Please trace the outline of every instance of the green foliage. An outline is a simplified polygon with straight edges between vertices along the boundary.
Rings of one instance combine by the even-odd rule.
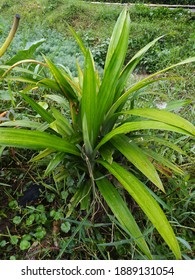
[[[151,73],[160,69],[166,67],[167,64],[175,63],[190,56],[194,56],[194,47],[193,38],[194,34],[193,30],[194,22],[190,20],[192,14],[188,11],[183,9],[177,9],[171,10],[161,7],[152,9],[143,5],[139,5],[130,9],[130,14],[133,22],[137,22],[132,29],[134,35],[134,27],[136,30],[136,36],[130,36],[129,45],[129,53],[128,57],[132,56],[131,52],[135,52],[139,50],[140,45],[144,45],[145,43],[150,41],[161,34],[166,34],[166,39],[162,38],[156,45],[155,47],[150,50],[141,62],[139,66],[141,72]],[[186,29],[182,29],[183,25],[188,25],[190,27],[189,34],[186,33]],[[167,26],[169,26],[169,33],[167,34],[167,30]],[[162,20],[166,24],[162,26]],[[184,39],[185,41],[185,48],[184,45]],[[152,27],[155,25],[155,28]]]
[[[163,73],[177,66],[193,62],[195,58],[188,59],[159,71],[126,88],[126,84],[133,71],[143,56],[162,36],[148,44],[132,57],[125,67],[123,67],[126,55],[129,37],[130,23],[129,15],[125,8],[121,13],[114,28],[108,48],[104,65],[104,71],[102,77],[97,72],[91,50],[85,47],[78,34],[70,28],[84,56],[84,70],[77,61],[78,77],[75,77],[63,67],[55,65],[50,59],[44,56],[45,62],[26,60],[20,61],[6,70],[2,77],[8,81],[24,81],[30,84],[27,90],[20,91],[21,96],[43,120],[42,124],[36,121],[28,122],[20,120],[20,126],[27,129],[6,128],[5,126],[15,126],[16,122],[2,122],[0,130],[0,144],[4,146],[26,148],[38,150],[43,150],[30,161],[50,160],[44,175],[46,176],[52,173],[56,181],[67,177],[67,171],[75,173],[76,179],[69,183],[74,189],[74,181],[80,181],[78,190],[74,191],[69,208],[69,216],[78,204],[89,214],[94,211],[93,205],[97,199],[97,189],[101,193],[110,208],[117,219],[121,228],[131,237],[145,258],[152,259],[152,253],[139,227],[120,193],[120,187],[124,188],[136,202],[157,230],[174,254],[176,259],[181,259],[181,254],[179,246],[172,228],[165,215],[158,203],[159,199],[150,191],[138,176],[137,172],[142,174],[154,185],[160,190],[165,191],[158,173],[150,158],[152,157],[156,164],[163,163],[163,157],[149,149],[145,149],[141,142],[135,142],[137,137],[142,137],[147,143],[148,131],[153,129],[158,131],[165,130],[180,133],[189,137],[195,137],[195,127],[188,121],[168,111],[149,108],[134,109],[132,105],[131,110],[123,111],[124,104],[129,100],[133,103],[134,99],[149,85],[165,79]],[[45,87],[51,91],[58,92],[67,102],[69,109],[66,113],[53,107],[48,111],[32,99],[27,92],[35,87]],[[50,215],[56,222],[65,219],[62,209],[50,211]],[[42,239],[46,234],[45,227],[39,225],[31,238]],[[69,220],[61,224],[61,230],[66,233],[71,229]],[[176,165],[167,160],[164,160],[165,165],[169,165],[169,169],[181,171]],[[30,240],[25,240],[20,243],[21,250],[28,249]],[[36,217],[31,213],[26,222],[29,226],[36,221]],[[12,69],[17,73],[23,73],[22,77],[9,75]],[[28,70],[19,66],[27,63],[32,65]],[[59,257],[65,250],[68,244],[63,244]],[[43,66],[37,74],[35,65]],[[89,211],[89,201],[92,197],[92,206]],[[19,219],[15,216],[15,222],[18,223]],[[47,217],[43,216],[43,225]],[[159,142],[164,140],[159,135]],[[42,208],[38,211],[45,212]],[[173,145],[173,149],[179,149]],[[111,178],[107,179],[109,173]],[[166,145],[166,140],[162,143]],[[144,130],[145,134],[140,133]]]
[[[25,250],[29,249],[30,245],[30,242],[26,240],[22,240],[20,243],[20,248],[21,250]]]
[[[194,5],[194,0],[100,0],[96,2],[100,2],[117,3],[142,3],[157,4],[174,5]],[[87,1],[91,1],[89,0],[84,0]]]
[[[15,216],[13,219],[13,223],[18,225],[18,223],[19,225],[21,221],[21,217],[19,216]]]
[[[66,223],[62,223],[61,226],[61,230],[65,233],[69,232],[70,228],[70,223],[68,222],[64,222]]]
[[[65,27],[66,21],[75,28],[83,38],[85,45],[89,44],[95,61],[101,67],[103,67],[110,37],[112,28],[122,6],[109,5],[94,5],[87,3],[75,1],[55,1],[56,8],[51,11],[47,10],[48,5],[46,1],[38,1],[33,4],[28,0],[24,0],[20,6],[19,1],[12,3],[12,7],[3,10],[4,20],[0,19],[4,29],[3,36],[8,33],[10,21],[7,20],[13,15],[12,9],[19,12],[25,19],[25,23],[21,19],[20,28],[2,61],[4,63],[18,51],[28,48],[30,43],[43,39],[46,39],[37,50],[33,56],[40,61],[42,52],[55,63],[61,63],[70,69],[73,75],[77,75],[76,65],[71,61],[76,56],[82,67],[83,63],[83,59],[77,45],[72,40],[69,33]],[[165,40],[161,40],[151,49],[140,63],[136,70],[140,73],[151,73],[163,68],[172,63],[176,63],[190,56],[194,56],[195,52],[194,45],[194,25],[193,14],[190,10],[178,9],[171,10],[166,8],[151,8],[140,4],[128,8],[132,22],[130,29],[130,33],[128,50],[126,58],[126,62],[143,46],[163,34],[169,33]],[[185,74],[193,70],[189,67],[184,67]],[[167,32],[167,26],[169,26],[169,30]]]

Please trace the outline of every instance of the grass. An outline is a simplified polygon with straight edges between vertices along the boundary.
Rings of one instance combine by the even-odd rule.
[[[0,259],[56,259],[61,257],[61,251],[65,259],[136,259],[141,258],[140,252],[136,250],[132,242],[103,203],[102,198],[98,196],[94,216],[88,215],[83,211],[75,208],[70,219],[64,217],[69,208],[69,199],[73,193],[73,185],[79,185],[79,181],[74,181],[74,174],[69,174],[61,184],[57,181],[48,183],[39,199],[22,208],[17,205],[18,199],[33,182],[42,183],[41,175],[45,166],[45,161],[34,164],[28,162],[34,154],[28,150],[22,151],[11,148],[1,151],[2,155],[0,159],[0,185],[1,189],[0,204]],[[20,1],[0,0],[1,14],[0,22],[1,42],[8,32],[13,16],[16,12],[21,14],[21,21],[19,31],[4,59],[10,57],[18,50],[23,49],[29,41],[34,41],[44,37],[47,41],[42,44],[37,52],[35,57],[40,57],[40,51],[53,58],[55,62],[59,62],[66,65],[76,74],[76,69],[72,65],[72,60],[75,55],[82,61],[80,53],[67,31],[66,22],[73,26],[93,49],[100,67],[104,57],[108,39],[110,35],[121,8],[109,6],[105,9],[103,5],[93,5],[79,1],[57,1],[41,0],[32,2],[28,0]],[[139,6],[130,9],[132,22],[129,43],[129,58],[133,55],[136,51],[157,36],[167,33],[167,26],[169,26],[169,35],[159,42],[140,64],[137,73],[131,78],[137,80],[142,75],[146,75],[164,66],[178,61],[195,54],[194,37],[194,22],[190,13],[179,10],[172,12],[166,9],[152,10]],[[183,155],[166,148],[159,148],[160,153],[180,165],[186,172],[185,177],[176,177],[171,174],[162,176],[167,193],[163,194],[157,193],[167,206],[164,205],[164,210],[172,224],[181,244],[183,259],[193,259],[195,251],[193,237],[195,184],[194,169],[195,153],[194,142],[184,137],[180,137],[177,141],[187,154]],[[176,74],[183,75],[186,79],[172,84],[160,83],[155,87],[156,95],[150,96],[141,95],[136,101],[139,107],[146,103],[150,108],[162,103],[170,103],[177,99],[184,100],[194,100],[194,66],[178,68]],[[7,117],[17,119],[22,115],[27,119],[32,116],[32,110],[16,95],[17,85],[12,86],[8,84],[5,89],[1,83],[0,99],[1,97],[0,113],[7,110],[11,113]],[[123,195],[141,227],[146,229],[144,233],[149,244],[153,244],[153,249],[157,259],[165,258],[170,259],[172,258],[168,249],[152,226],[141,213],[138,206],[127,198],[125,191]],[[194,124],[194,101],[189,104],[175,110]],[[36,100],[43,101],[41,96],[49,92],[35,93]],[[172,134],[172,142],[176,141],[176,135]],[[155,144],[151,141],[151,146]]]

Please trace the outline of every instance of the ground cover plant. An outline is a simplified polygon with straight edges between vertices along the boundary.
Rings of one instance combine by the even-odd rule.
[[[128,160],[155,185],[164,192],[164,188],[154,166],[147,156],[152,157],[155,161],[163,163],[176,172],[182,173],[180,169],[169,162],[165,163],[159,155],[140,148],[133,139],[145,137],[133,132],[145,129],[163,129],[181,133],[188,136],[194,136],[194,127],[187,121],[169,112],[149,108],[121,111],[130,95],[133,103],[135,93],[147,85],[163,79],[158,75],[176,66],[171,66],[152,75],[131,86],[124,92],[124,86],[128,78],[143,55],[158,39],[154,40],[134,56],[122,71],[128,43],[130,22],[128,13],[124,10],[120,15],[112,35],[107,54],[102,78],[98,75],[90,50],[85,48],[79,36],[70,28],[85,57],[84,71],[77,62],[78,72],[78,81],[63,69],[57,68],[48,58],[44,57],[45,63],[27,59],[17,62],[1,76],[9,80],[25,81],[35,85],[42,86],[59,91],[68,101],[70,115],[68,119],[52,106],[51,111],[47,111],[27,95],[26,90],[19,93],[43,119],[45,123],[23,120],[11,122],[3,122],[2,126],[13,126],[17,125],[36,129],[32,130],[0,128],[1,137],[0,142],[3,146],[20,147],[34,149],[46,149],[32,159],[34,161],[42,159],[57,151],[56,155],[51,159],[45,172],[45,177],[53,171],[60,163],[64,166],[71,163],[77,174],[76,182],[80,179],[79,188],[75,191],[66,217],[70,216],[75,206],[80,203],[83,210],[94,215],[96,210],[95,203],[98,197],[96,189],[100,192],[123,228],[132,238],[143,254],[148,258],[153,258],[150,250],[136,222],[117,189],[120,183],[135,200],[161,235],[174,254],[177,259],[181,258],[179,246],[169,222],[150,191],[134,174],[129,171],[130,166],[122,162]],[[31,70],[16,67],[24,63],[33,63],[50,69],[54,79],[42,76],[42,71],[36,73]],[[6,77],[12,69],[29,74],[27,77],[18,78]],[[68,172],[63,167],[56,176],[65,178]],[[61,226],[66,233],[70,228],[64,222]],[[20,244],[20,248],[23,244],[30,246],[29,241],[25,239]],[[38,227],[41,236],[45,236],[44,228]],[[90,195],[92,199],[91,213],[88,208]],[[21,219],[15,216],[15,224],[20,223]],[[190,59],[178,64],[185,64],[195,59]],[[60,257],[65,250],[66,246],[60,250]],[[124,115],[130,115],[130,118],[120,118]],[[107,180],[108,174],[114,177]],[[172,149],[178,149],[173,143]],[[52,216],[57,214],[53,209]],[[110,84],[111,78],[115,77]]]

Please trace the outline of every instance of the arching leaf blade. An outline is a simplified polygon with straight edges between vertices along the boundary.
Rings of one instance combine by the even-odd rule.
[[[97,161],[102,165],[118,180],[134,199],[136,201],[148,218],[151,221],[172,251],[177,259],[181,259],[181,255],[180,248],[172,228],[164,213],[156,201],[141,182],[131,173],[115,162],[109,164],[104,161]]]
[[[134,115],[150,119],[163,122],[182,129],[187,131],[193,135],[195,136],[195,126],[187,120],[171,112],[165,111],[167,110],[163,110],[152,108],[137,108],[139,109],[135,109],[122,112],[122,114],[127,114]]]
[[[126,134],[133,131],[149,129],[162,130],[166,130],[175,132],[190,136],[194,136],[191,133],[181,128],[175,127],[175,126],[160,122],[156,121],[145,121],[141,120],[143,121],[128,122],[121,125],[114,129],[102,138],[102,139],[99,143],[96,148],[98,150],[101,146],[107,142],[113,137],[116,135],[122,134]]]
[[[146,256],[150,259],[152,259],[152,257],[150,251],[144,238],[135,220],[131,213],[126,204],[116,189],[111,183],[111,182],[101,176],[97,176],[102,178],[98,180],[97,178],[96,183],[100,192],[104,198],[110,208],[120,223],[133,238],[135,242],[137,245]]]
[[[86,54],[85,61],[84,77],[83,82],[83,87],[81,103],[81,110],[83,126],[85,121],[85,123],[91,147],[94,147],[94,142],[98,134],[98,127],[96,119],[97,119],[97,96],[96,89],[97,85],[95,69],[93,58],[91,52],[88,50]],[[86,136],[84,135],[83,135],[85,140]],[[83,132],[84,134],[84,130],[83,128]],[[87,145],[87,143],[84,144]]]
[[[55,120],[54,119],[52,115],[36,102],[31,98],[27,95],[21,92],[20,91],[20,95],[25,99],[25,101],[29,103],[30,105],[43,119],[44,120],[48,123],[50,123]]]
[[[67,141],[59,137],[50,134],[45,132],[29,130],[22,129],[6,128],[0,128],[0,145],[5,146],[23,148],[39,150],[47,148],[68,153],[79,156],[80,154],[78,150],[74,145]]]
[[[133,71],[144,55],[154,44],[162,38],[164,37],[164,35],[157,38],[150,42],[136,53],[132,58],[127,64],[122,71],[120,75],[120,76],[117,87],[116,92],[117,92],[116,101],[118,96],[119,97],[124,88],[129,77]]]
[[[119,135],[112,138],[111,143],[134,165],[152,182],[161,190],[165,192],[163,185],[154,166],[148,158],[141,149],[126,136],[124,135]]]

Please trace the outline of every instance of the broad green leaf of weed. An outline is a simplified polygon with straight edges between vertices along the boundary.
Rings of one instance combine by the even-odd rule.
[[[40,39],[40,40],[33,42],[30,44],[26,46],[26,49],[18,51],[18,53],[5,63],[8,65],[12,65],[19,61],[26,59],[30,59],[33,58],[35,52],[38,47],[44,42],[45,42],[45,39]]]

